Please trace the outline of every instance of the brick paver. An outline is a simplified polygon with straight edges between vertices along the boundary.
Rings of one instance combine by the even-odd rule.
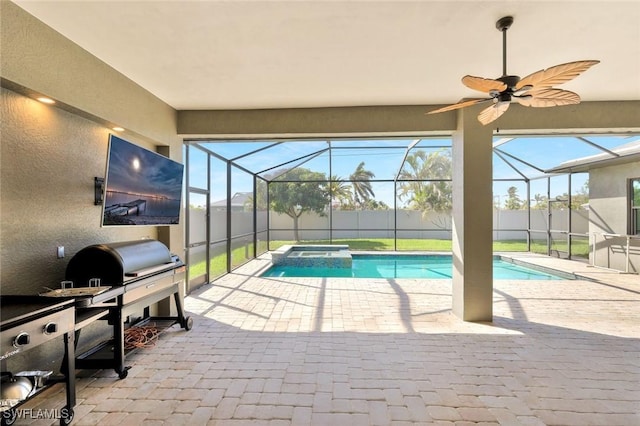
[[[633,275],[609,274],[591,270],[583,264],[525,254],[516,256],[604,280],[520,281],[494,281],[494,323],[463,323],[451,313],[451,282],[447,280],[404,280],[329,278],[259,278],[253,273],[267,265],[267,258],[257,260],[187,296],[184,304],[194,319],[194,328],[187,333],[176,326],[164,333],[155,347],[137,352],[126,360],[132,367],[128,378],[120,381],[114,371],[101,371],[79,380],[75,425],[235,424],[270,425],[427,425],[431,424],[580,425],[640,425],[640,277]],[[64,404],[63,388],[42,393],[27,404],[43,408]]]

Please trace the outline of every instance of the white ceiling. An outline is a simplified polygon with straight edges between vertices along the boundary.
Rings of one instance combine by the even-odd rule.
[[[522,77],[540,69],[575,60],[596,59],[602,62],[561,87],[579,93],[583,101],[610,100],[640,100],[640,0],[614,1],[368,1],[148,1],[115,0],[41,1],[17,0],[18,5],[177,109],[230,109],[386,105],[444,104],[479,95],[463,86],[459,79],[467,74],[497,79],[502,73],[502,35],[494,26],[501,16],[512,15],[516,21],[508,32],[507,72]]]

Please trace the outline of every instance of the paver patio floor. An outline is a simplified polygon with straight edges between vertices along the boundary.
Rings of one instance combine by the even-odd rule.
[[[163,334],[155,347],[138,351],[127,359],[132,367],[127,378],[119,381],[114,371],[101,371],[79,380],[75,425],[393,425],[469,425],[473,424],[540,425],[640,425],[640,278],[636,275],[617,274],[587,267],[574,262],[524,255],[527,260],[574,272],[593,275],[602,282],[585,280],[537,281],[494,281],[494,321],[490,323],[467,323],[451,314],[451,280],[315,278],[259,278],[256,273],[270,264],[265,256],[187,295],[185,305],[196,323],[189,333],[176,326]],[[64,405],[63,393],[51,393],[46,404]],[[35,424],[51,424],[51,420],[38,420]]]

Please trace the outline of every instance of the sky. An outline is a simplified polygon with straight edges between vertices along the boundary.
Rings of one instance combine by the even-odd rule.
[[[408,145],[416,143],[415,148],[429,151],[450,150],[451,138],[426,139],[404,138],[400,139],[370,139],[332,140],[333,156],[330,164],[328,153],[322,153],[328,146],[326,140],[316,140],[303,143],[286,142],[274,145],[273,141],[205,143],[207,147],[221,156],[229,159],[238,157],[235,162],[252,172],[269,173],[271,168],[291,160],[319,153],[315,158],[308,157],[286,165],[290,167],[305,162],[300,166],[316,171],[346,179],[352,174],[360,162],[365,162],[365,169],[372,171],[375,175],[374,179],[393,179],[398,172]],[[547,179],[535,179],[545,175],[539,169],[545,170],[557,166],[566,161],[602,153],[603,151],[589,143],[597,144],[608,150],[638,139],[638,137],[620,136],[586,136],[582,139],[574,136],[520,137],[511,140],[494,137],[494,143],[500,151],[500,156],[494,154],[493,169],[494,179],[512,179],[508,181],[494,181],[494,200],[504,206],[509,186],[515,186],[520,199],[526,201],[526,190],[525,177],[531,179],[531,199],[536,194],[547,195]],[[206,188],[206,155],[193,148],[189,151],[191,168],[189,174],[190,186]],[[226,199],[226,169],[223,161],[214,161],[212,169],[213,184],[211,197],[213,201]],[[235,169],[232,173],[233,192],[250,192],[252,187],[251,175]],[[372,186],[376,198],[393,207],[393,183],[373,182]],[[558,176],[551,179],[551,198],[568,192],[568,176]],[[572,175],[571,183],[572,193],[579,191],[588,179],[587,172]],[[240,157],[245,154],[264,147],[270,147],[252,155]],[[196,200],[192,197],[191,204],[200,205]]]

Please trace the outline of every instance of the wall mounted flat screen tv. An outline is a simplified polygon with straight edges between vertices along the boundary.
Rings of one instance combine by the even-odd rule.
[[[102,226],[156,225],[169,225],[178,224],[181,210],[182,184],[184,169],[183,165],[166,157],[126,141],[114,135],[110,135],[108,152],[103,205]]]

